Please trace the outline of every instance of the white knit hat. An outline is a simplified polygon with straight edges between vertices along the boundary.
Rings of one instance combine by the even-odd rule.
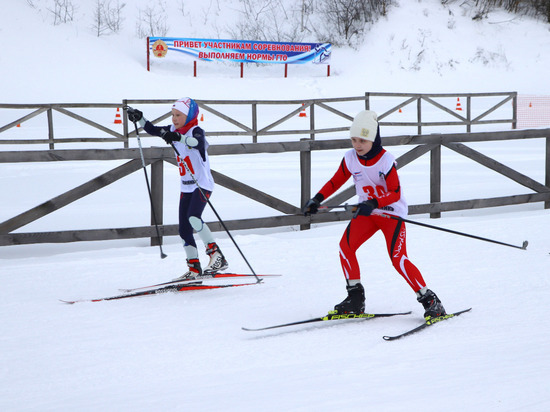
[[[363,110],[356,115],[350,128],[350,137],[358,137],[364,139],[369,140],[374,142],[377,134],[378,127],[377,116],[375,112],[368,110]]]
[[[191,103],[191,99],[187,97],[183,97],[185,98],[180,99],[174,103],[172,107],[187,116],[189,112],[189,110]]]

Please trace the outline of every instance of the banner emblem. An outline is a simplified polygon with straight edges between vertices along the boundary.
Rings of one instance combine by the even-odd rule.
[[[159,39],[154,42],[152,46],[152,50],[155,57],[162,58],[166,56],[168,50],[168,46],[167,45],[163,40]]]

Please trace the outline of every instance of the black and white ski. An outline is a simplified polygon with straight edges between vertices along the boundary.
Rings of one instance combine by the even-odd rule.
[[[416,327],[401,334],[393,336],[383,336],[383,339],[389,341],[396,340],[401,338],[418,332],[424,329],[437,323],[457,316],[463,313],[470,311],[472,308],[463,310],[438,317],[426,319],[424,323]]]
[[[333,310],[326,315],[322,317],[318,317],[310,319],[288,323],[265,327],[257,328],[250,328],[242,327],[243,330],[248,331],[259,331],[284,327],[304,324],[317,322],[332,321],[342,320],[359,319],[363,319],[363,320],[375,318],[385,317],[389,317],[401,315],[407,315],[412,312],[386,313],[372,313],[350,314],[338,314]]]
[[[238,278],[263,277],[282,276],[274,274],[266,275],[240,274],[234,273],[218,273],[210,275],[201,275],[195,279],[185,280],[174,280],[151,285],[133,288],[119,289],[120,291],[125,292],[130,292],[165,286],[176,284],[187,284],[191,283],[196,284],[201,284],[203,280],[223,279],[230,278]]]
[[[69,304],[88,302],[96,302],[129,298],[172,292],[194,291],[201,290],[216,289],[252,285],[256,285],[260,282],[235,284],[211,285],[204,285],[199,282],[189,283],[164,286],[143,291],[138,291],[131,293],[124,294],[107,297],[92,299],[70,300],[72,301],[64,300],[60,301]]]

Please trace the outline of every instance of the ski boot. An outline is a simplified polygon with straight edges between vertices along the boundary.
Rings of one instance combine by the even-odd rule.
[[[194,280],[202,276],[202,271],[199,259],[198,258],[194,258],[192,259],[187,259],[188,271],[181,276],[177,278],[173,279],[174,281],[179,280],[185,281],[186,280]]]
[[[446,312],[440,300],[434,292],[429,289],[427,289],[423,295],[417,298],[418,302],[422,304],[425,310],[424,315],[425,319],[438,317],[446,315]]]
[[[204,272],[205,275],[212,275],[224,270],[228,269],[228,263],[217,244],[213,242],[207,245],[206,253],[210,258],[209,264],[205,267]]]
[[[364,289],[361,283],[359,283],[352,286],[348,286],[346,287],[348,294],[347,298],[340,303],[334,306],[334,310],[339,314],[350,313],[355,314],[359,314],[364,312],[365,306],[365,296]]]

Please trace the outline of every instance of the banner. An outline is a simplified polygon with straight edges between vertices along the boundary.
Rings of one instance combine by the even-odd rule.
[[[210,61],[221,60],[245,63],[268,63],[301,64],[311,63],[316,64],[330,64],[331,43],[303,43],[281,42],[252,41],[209,39],[178,38],[168,37],[148,37],[148,61],[151,54],[154,58],[165,59],[192,58],[196,60]]]

